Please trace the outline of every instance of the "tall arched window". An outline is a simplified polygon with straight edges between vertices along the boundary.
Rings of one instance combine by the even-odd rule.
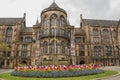
[[[94,46],[94,56],[98,56],[97,57],[101,56],[101,47],[99,46]]]
[[[79,56],[85,56],[85,52],[84,49],[85,49],[84,45],[79,45]]]
[[[24,44],[22,46],[22,55],[21,53],[22,57],[27,57],[27,46],[28,45]]]
[[[103,35],[106,36],[108,36],[108,30],[106,29],[103,30]]]
[[[68,37],[71,38],[71,32],[69,30],[68,35]]]
[[[61,16],[60,19],[60,27],[63,27],[65,24],[65,20],[63,16]]]
[[[43,44],[43,53],[48,53],[48,43],[45,41]]]
[[[98,36],[98,30],[97,29],[93,29],[93,34],[94,36]]]
[[[56,47],[56,43],[57,42],[53,41],[51,47],[51,52],[54,54],[56,54],[56,49],[57,45]]]
[[[97,47],[95,45],[94,50],[94,55],[97,56]]]
[[[97,29],[93,29],[93,39],[95,43],[99,42],[98,30]]]
[[[48,34],[48,29],[44,29],[44,35],[47,36]]]
[[[36,33],[36,40],[39,40],[40,36],[39,37],[40,34],[38,30]]]
[[[109,30],[105,29],[103,31],[103,36],[104,42],[109,42],[109,36],[108,38],[109,34],[108,36],[108,31]]]
[[[51,26],[56,26],[57,24],[57,16],[53,14],[51,17]]]
[[[118,31],[114,30],[113,31],[114,40],[117,41],[117,32]]]
[[[119,52],[119,47],[117,46],[115,46],[115,55],[118,56],[120,55]]]
[[[53,28],[51,30],[51,35],[56,35],[56,30],[57,29]]]
[[[65,44],[62,40],[61,45],[61,50],[62,54],[65,53],[65,45],[64,47]]]
[[[44,27],[48,27],[48,20],[45,16],[44,23]]]
[[[111,56],[112,54],[112,48],[110,46],[106,46],[105,48],[106,52],[105,50],[107,56]]]
[[[13,31],[11,27],[8,27],[6,31],[6,42],[8,42],[8,43],[12,41],[12,33]]]

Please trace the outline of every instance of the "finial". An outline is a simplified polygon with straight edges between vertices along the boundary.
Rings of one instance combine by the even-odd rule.
[[[52,1],[55,3],[55,0]]]
[[[37,25],[39,25],[39,21],[37,17],[36,24]]]

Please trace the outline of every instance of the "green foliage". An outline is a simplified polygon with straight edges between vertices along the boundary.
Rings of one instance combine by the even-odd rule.
[[[19,67],[25,66],[22,64],[18,64],[18,68]]]

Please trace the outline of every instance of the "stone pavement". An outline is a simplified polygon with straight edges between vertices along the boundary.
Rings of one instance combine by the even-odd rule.
[[[119,74],[112,76],[100,79],[95,79],[98,80],[120,80],[120,67],[114,66],[105,66],[107,67],[102,67],[102,69],[106,70],[110,70],[117,71]]]

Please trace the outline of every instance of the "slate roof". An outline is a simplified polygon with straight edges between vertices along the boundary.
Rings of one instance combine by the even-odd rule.
[[[33,27],[26,27],[21,31],[24,32],[33,32]]]
[[[86,24],[92,26],[116,26],[117,28],[118,22],[119,21],[111,20],[101,20],[89,19],[83,19],[85,23]]]
[[[58,10],[66,13],[66,11],[58,6],[54,1],[50,6],[42,11],[42,13],[48,11],[54,10]]]
[[[75,35],[78,36],[84,36],[85,35],[85,31],[83,29],[79,28],[75,28]]]
[[[23,18],[0,18],[0,25],[11,25],[18,24],[22,22]]]

